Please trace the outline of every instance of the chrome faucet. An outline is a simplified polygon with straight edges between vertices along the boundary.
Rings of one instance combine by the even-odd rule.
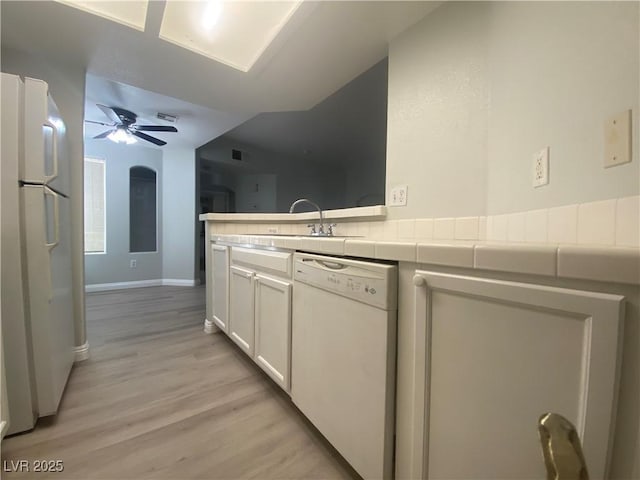
[[[307,203],[317,209],[319,214],[319,227],[317,233],[315,230],[315,224],[312,230],[311,235],[318,236],[331,236],[331,232],[325,233],[324,229],[323,220],[323,216],[321,208],[314,202],[308,199],[304,198],[300,198],[292,203],[289,210],[289,213],[293,213],[296,206],[301,203]]]

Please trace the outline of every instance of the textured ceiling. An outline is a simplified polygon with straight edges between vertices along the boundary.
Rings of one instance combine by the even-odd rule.
[[[249,73],[244,73],[158,38],[165,2],[150,1],[147,14],[146,30],[142,32],[56,2],[0,1],[2,46],[43,56],[50,60],[83,66],[91,74],[216,110],[251,113],[308,109],[386,56],[389,41],[438,6],[440,2],[360,1],[340,1],[304,2]]]
[[[244,73],[158,38],[165,4],[162,0],[149,2],[145,32],[140,31],[53,1],[4,1],[0,1],[1,45],[63,64],[80,65],[90,74],[87,83],[87,119],[97,114],[94,103],[118,103],[143,117],[161,111],[177,113],[192,108],[194,123],[204,127],[204,131],[192,133],[195,140],[185,140],[185,145],[196,146],[200,138],[212,138],[261,112],[278,112],[310,109],[385,57],[391,39],[436,8],[442,2],[396,1],[305,1],[250,71]],[[149,92],[148,103],[144,102],[143,90]],[[163,139],[177,138],[165,134]]]

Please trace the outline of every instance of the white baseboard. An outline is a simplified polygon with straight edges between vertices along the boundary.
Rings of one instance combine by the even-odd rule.
[[[194,286],[196,285],[196,281],[192,279],[191,280],[185,279],[162,279],[161,281],[163,286]]]
[[[104,291],[125,289],[132,288],[148,287],[153,286],[158,286],[162,285],[162,279],[155,279],[153,280],[148,280],[125,282],[108,283],[100,284],[93,284],[85,285],[85,290],[87,293]]]
[[[83,361],[89,359],[89,343],[85,342],[83,345],[74,347],[75,359],[74,361],[77,362]]]
[[[125,289],[158,286],[183,286],[187,287],[196,285],[195,280],[179,279],[153,279],[151,280],[147,280],[124,282],[97,284],[91,284],[85,285],[85,292],[87,293]]]

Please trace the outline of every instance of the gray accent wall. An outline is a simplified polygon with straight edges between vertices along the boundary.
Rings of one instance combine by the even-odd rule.
[[[123,145],[104,140],[86,140],[85,145],[85,156],[105,160],[106,176],[106,254],[85,254],[86,285],[95,285],[144,281],[154,281],[192,286],[196,277],[194,272],[195,244],[195,151],[190,149],[165,147],[161,149],[139,145]],[[129,246],[129,169],[135,166],[143,166],[154,170],[157,175],[157,252],[130,253]],[[130,260],[136,260],[136,267],[131,269]]]
[[[163,214],[162,243],[162,279],[177,280],[192,281],[194,277],[195,235],[194,224],[196,220],[195,193],[195,151],[191,149],[172,149],[167,145],[162,149],[163,159],[163,177],[162,190],[163,194],[161,200]]]
[[[272,152],[222,136],[197,150],[202,163],[206,164],[211,173],[205,177],[201,175],[200,188],[205,191],[215,185],[221,185],[235,192],[236,212],[260,213],[271,212],[288,212],[291,203],[302,196],[315,200],[323,209],[343,208],[344,204],[345,188],[345,178],[344,169],[334,166],[326,166],[301,157],[292,157]],[[243,153],[242,161],[232,160],[231,149],[240,149]],[[255,183],[260,185],[255,193]]]
[[[106,254],[85,254],[85,273],[87,285],[162,279],[162,264],[163,192],[162,186],[163,178],[162,150],[142,146],[117,144],[107,139],[100,140],[86,140],[85,145],[85,156],[105,160],[106,180]],[[158,248],[157,252],[129,253],[129,169],[135,166],[144,166],[152,169],[157,173],[158,207],[157,217],[158,235]],[[130,261],[135,259],[137,264],[135,268],[130,268]]]

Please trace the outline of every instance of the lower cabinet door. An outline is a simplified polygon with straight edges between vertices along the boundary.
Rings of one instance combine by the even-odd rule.
[[[255,361],[272,379],[286,391],[290,391],[290,361],[291,331],[291,299],[292,285],[290,281],[276,279],[258,273],[255,278]]]
[[[609,478],[607,470],[611,446],[620,353],[619,344],[624,306],[621,296],[531,284],[462,276],[428,271],[415,271],[415,360],[413,428],[413,470],[407,476],[412,478],[449,479],[489,478],[502,479],[546,478],[537,426],[539,418],[547,412],[560,413],[575,425],[581,440],[590,478]]]
[[[228,334],[229,333],[228,320],[229,298],[228,292],[229,274],[229,247],[213,244],[211,246],[212,250],[211,252],[213,277],[212,302],[212,322],[219,328]]]
[[[230,271],[230,306],[229,333],[230,338],[236,343],[249,355],[253,357],[254,351],[254,335],[255,331],[254,312],[254,280],[255,272],[235,266],[231,266]]]

